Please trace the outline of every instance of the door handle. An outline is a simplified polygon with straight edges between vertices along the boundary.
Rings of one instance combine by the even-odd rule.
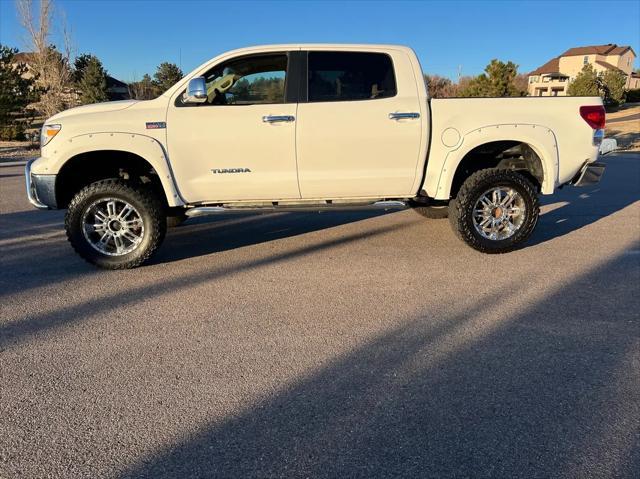
[[[268,115],[262,117],[262,121],[266,123],[285,122],[291,122],[295,121],[295,117],[291,115]]]
[[[406,113],[389,113],[388,117],[393,120],[406,119],[415,119],[420,118],[420,114],[416,112],[408,112]]]

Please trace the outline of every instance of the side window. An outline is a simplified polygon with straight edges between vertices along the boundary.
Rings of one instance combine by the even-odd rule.
[[[237,58],[216,66],[204,75],[207,89],[207,104],[214,105],[239,105],[284,103],[285,95],[285,85],[287,74],[287,56],[283,54],[268,54]]]
[[[308,55],[308,102],[349,101],[386,98],[395,96],[397,92],[392,60],[388,55],[381,53],[347,52],[319,52],[311,51]]]

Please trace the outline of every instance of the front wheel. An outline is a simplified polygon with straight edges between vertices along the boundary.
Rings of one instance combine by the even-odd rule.
[[[457,196],[450,204],[449,217],[452,228],[459,238],[475,249],[485,253],[503,253],[511,251],[530,237],[537,223],[539,212],[539,202],[536,188],[527,178],[518,172],[502,169],[487,169],[476,172],[467,179],[460,189]]]
[[[166,222],[164,206],[152,189],[143,185],[135,186],[119,179],[109,179],[92,183],[76,194],[70,203],[65,219],[65,225],[68,239],[75,251],[85,260],[99,267],[107,269],[126,269],[138,266],[150,258],[160,245],[166,233]]]

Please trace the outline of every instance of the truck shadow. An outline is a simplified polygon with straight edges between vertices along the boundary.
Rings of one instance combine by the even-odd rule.
[[[596,471],[604,477],[634,477],[637,451],[638,400],[637,367],[638,328],[629,329],[640,307],[640,300],[633,288],[618,285],[640,279],[637,257],[625,253],[530,305],[528,309],[507,317],[495,317],[496,308],[506,300],[489,295],[479,298],[470,309],[447,317],[434,317],[428,310],[351,352],[232,417],[206,424],[182,441],[167,445],[132,464],[120,477],[394,477],[585,477]],[[211,400],[218,402],[225,392],[219,391]],[[493,328],[479,318],[492,318]],[[599,287],[597,298],[590,291]],[[442,351],[443,345],[458,345]]]
[[[77,278],[114,274],[102,271],[86,263],[76,255],[67,242],[63,227],[63,212],[29,210],[0,215],[0,264],[2,271],[0,278],[0,298],[42,286]],[[164,244],[149,264],[152,265],[180,260],[305,234],[376,217],[386,213],[373,211],[322,213],[230,214],[190,219],[185,225],[170,230]],[[55,217],[56,221],[51,221],[51,216]]]
[[[257,214],[227,214],[189,219],[184,225],[169,230],[165,243],[159,252],[155,255],[150,264],[163,263],[185,259],[296,236],[373,218],[390,213],[383,211],[341,211],[339,212],[296,212]]]

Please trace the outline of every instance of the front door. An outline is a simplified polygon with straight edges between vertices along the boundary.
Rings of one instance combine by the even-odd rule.
[[[298,108],[297,137],[299,180],[302,198],[331,198],[358,197],[397,198],[415,194],[411,191],[416,176],[423,129],[416,83],[409,58],[402,51],[393,55],[378,52],[326,51],[308,51],[308,102],[301,101]],[[394,71],[394,64],[397,68],[404,76],[398,77]]]
[[[215,66],[204,75],[207,86],[207,101],[199,105],[181,103],[182,93],[170,104],[167,119],[168,148],[173,170],[182,194],[188,202],[220,202],[234,200],[271,200],[300,198],[297,177],[295,145],[296,102],[285,102],[288,65],[288,53],[271,53],[234,58]]]

